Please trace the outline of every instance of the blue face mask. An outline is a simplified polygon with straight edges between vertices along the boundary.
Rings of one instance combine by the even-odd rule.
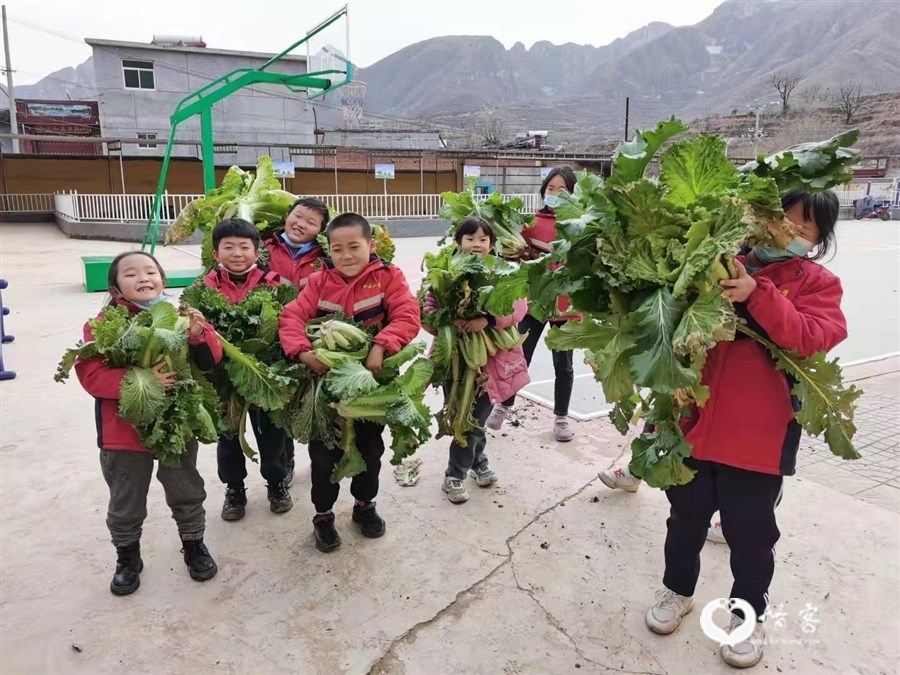
[[[135,305],[145,310],[149,310],[152,306],[160,302],[165,302],[165,295],[161,293],[155,298],[146,303],[134,302]]]
[[[544,205],[552,209],[557,207],[564,202],[557,196],[548,194],[543,197],[543,201]]]
[[[769,247],[756,247],[754,250],[756,257],[763,265],[789,260],[793,258],[804,257],[816,246],[811,242],[802,238],[798,237],[785,249],[777,249]]]

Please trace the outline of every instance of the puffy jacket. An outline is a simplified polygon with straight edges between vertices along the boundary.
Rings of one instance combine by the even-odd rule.
[[[224,268],[218,267],[209,272],[203,279],[205,286],[219,290],[228,300],[231,305],[241,302],[249,292],[261,285],[276,286],[282,283],[280,275],[273,271],[257,267],[250,271],[243,283],[239,286],[233,281],[230,274]]]
[[[338,312],[370,327],[380,328],[374,339],[375,344],[381,345],[389,355],[397,352],[417,336],[421,327],[421,320],[418,302],[411,292],[404,276],[400,269],[372,254],[368,265],[357,277],[347,277],[334,268],[329,258],[325,260],[325,270],[314,273],[298,298],[286,306],[279,320],[280,340],[286,355],[292,358],[311,350],[312,346],[306,335],[306,323],[314,318]]]
[[[549,253],[551,249],[551,243],[557,239],[557,234],[555,226],[556,217],[552,210],[548,209],[544,211],[535,212],[534,222],[531,227],[523,228],[522,235],[528,245],[541,253]],[[580,320],[582,315],[575,313],[569,313],[570,301],[567,296],[559,296],[557,303],[557,314],[550,317],[549,322],[560,322],[570,320]],[[550,269],[555,270],[562,266],[558,263],[551,263]]]
[[[268,265],[269,269],[277,273],[282,277],[301,289],[306,285],[310,276],[315,272],[323,268],[324,264],[325,253],[319,245],[314,245],[311,249],[295,260],[290,249],[281,238],[281,231],[264,242],[270,257]]]
[[[740,336],[734,342],[722,342],[710,351],[703,372],[702,381],[710,390],[709,401],[683,424],[687,440],[693,444],[693,457],[762,473],[777,475],[793,475],[801,429],[794,416],[800,404],[791,394],[792,384],[784,373],[777,370],[772,355],[760,343]],[[750,325],[783,349],[794,350],[803,358],[820,351],[828,352],[847,337],[846,321],[840,307],[842,288],[838,278],[821,266],[804,257],[768,265],[752,275],[759,285],[739,310]]]
[[[131,423],[118,417],[119,393],[122,379],[128,372],[130,368],[112,368],[103,364],[101,356],[85,359],[78,359],[75,364],[75,371],[81,385],[95,400],[95,417],[98,447],[105,450],[127,450],[149,452],[140,442],[137,431]],[[203,369],[208,369],[222,360],[222,347],[214,330],[210,325],[206,323],[203,333],[197,337],[189,336],[189,347],[192,359]],[[87,322],[83,330],[84,341],[92,341],[94,337]],[[116,303],[127,307],[133,314],[142,310],[130,302],[121,302]]]

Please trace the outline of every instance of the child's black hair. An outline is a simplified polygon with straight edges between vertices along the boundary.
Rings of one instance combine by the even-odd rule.
[[[547,188],[551,180],[558,176],[562,177],[565,182],[567,191],[571,194],[574,190],[576,179],[575,173],[571,167],[567,166],[553,168],[544,179],[539,190],[540,198],[544,198]]]
[[[117,284],[118,271],[121,260],[129,256],[136,255],[145,256],[154,262],[160,274],[164,285],[167,279],[164,271],[158,260],[152,255],[144,251],[127,251],[116,256],[111,262],[108,274],[108,289],[118,289]]]
[[[297,199],[292,205],[288,213],[292,212],[297,206],[304,206],[317,213],[322,217],[321,228],[324,231],[329,222],[330,217],[327,205],[323,202],[314,198],[306,197]]]
[[[212,235],[213,249],[217,252],[221,240],[227,237],[234,237],[250,239],[253,243],[255,249],[258,250],[261,242],[260,234],[258,228],[247,220],[239,218],[231,218],[220,222],[213,228]]]
[[[336,230],[342,228],[359,226],[362,230],[363,237],[367,240],[372,240],[372,235],[371,226],[367,220],[359,214],[353,213],[344,213],[334,218],[328,225],[326,230],[326,234],[330,242],[331,234]]]
[[[816,260],[823,258],[836,246],[835,229],[839,214],[840,204],[837,195],[831,190],[826,190],[818,193],[812,194],[799,189],[793,189],[781,194],[781,202],[782,208],[785,212],[799,203],[803,204],[803,218],[807,220],[813,220],[819,229],[820,239],[816,253],[810,258]]]
[[[454,235],[457,246],[461,246],[462,237],[466,235],[473,235],[482,230],[489,238],[492,249],[496,242],[496,236],[488,222],[477,216],[470,216],[463,220],[459,225]]]

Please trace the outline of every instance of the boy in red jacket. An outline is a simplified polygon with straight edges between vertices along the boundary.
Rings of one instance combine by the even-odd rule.
[[[316,317],[339,312],[378,331],[364,365],[373,372],[380,372],[384,357],[395,353],[414,339],[422,327],[419,306],[400,270],[376,256],[369,222],[358,214],[348,213],[335,218],[326,229],[331,257],[325,261],[325,269],[312,275],[299,298],[284,309],[279,326],[281,344],[287,357],[297,358],[317,373],[324,374],[329,369],[316,358],[306,334],[306,323]],[[355,500],[352,519],[358,524],[364,537],[381,537],[385,531],[385,522],[377,513],[374,500],[378,492],[381,458],[384,452],[383,425],[369,422],[355,422],[356,444],[367,465],[366,471],[352,478],[350,491]],[[339,495],[339,485],[331,482],[330,477],[342,454],[340,449],[330,449],[320,440],[312,440],[309,445],[312,484],[311,495],[316,511],[313,521],[316,547],[324,553],[340,546],[341,540],[335,528],[332,508]]]
[[[279,275],[257,265],[259,254],[260,238],[258,228],[246,220],[236,218],[222,221],[213,228],[212,239],[217,267],[209,272],[203,281],[207,287],[215,288],[227,298],[230,304],[236,304],[244,300],[249,292],[262,285],[276,286],[282,282]],[[288,490],[290,478],[287,455],[287,434],[274,425],[266,412],[252,407],[249,412],[250,421],[257,441],[260,459],[260,471],[268,485],[268,498],[272,513],[284,513],[292,509],[292,500]],[[247,476],[246,461],[238,439],[220,435],[217,447],[218,477],[227,486],[221,517],[228,522],[244,518],[247,501],[244,481]]]

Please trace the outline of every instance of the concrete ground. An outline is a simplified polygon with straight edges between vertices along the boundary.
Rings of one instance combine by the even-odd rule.
[[[596,478],[597,471],[624,460],[627,444],[603,418],[576,424],[577,440],[565,445],[552,441],[550,411],[526,402],[519,408],[515,425],[490,436],[487,451],[501,479],[493,489],[471,488],[472,500],[461,506],[450,505],[439,488],[448,442],[434,440],[421,449],[422,477],[416,487],[400,488],[384,468],[379,508],[389,525],[385,538],[365,541],[350,523],[350,498],[345,494],[336,509],[344,547],[327,556],[312,548],[309,470],[299,461],[292,512],[277,516],[268,511],[263,480],[251,470],[248,514],[242,522],[227,523],[218,518],[224,490],[216,478],[214,448],[202,447],[199,466],[207,481],[207,540],[221,571],[202,585],[191,580],[178,552],[179,542],[158,484],[152,485],[143,539],[145,565],[140,591],[122,599],[107,592],[115,557],[104,522],[107,490],[99,471],[91,401],[75,381],[60,386],[50,379],[61,352],[79,338],[82,322],[100,308],[103,294],[87,295],[80,287],[80,255],[119,252],[122,244],[68,240],[51,227],[4,224],[0,230],[0,275],[11,282],[2,299],[12,310],[5,327],[17,340],[3,349],[6,366],[19,374],[0,385],[0,673],[368,673],[726,673],[715,646],[699,629],[700,607],[731,589],[728,548],[708,543],[696,597],[697,609],[673,636],[659,637],[646,630],[642,619],[660,584],[667,503],[662,492],[644,487],[635,494],[609,491]],[[771,623],[766,657],[756,672],[831,673],[895,673],[900,662],[898,603],[900,597],[900,495],[896,430],[900,417],[900,358],[849,368],[846,375],[867,391],[860,404],[858,438],[864,458],[855,464],[832,459],[813,443],[805,443],[797,477],[789,478],[778,515],[781,532],[771,601],[786,613],[781,629]],[[189,254],[162,248],[158,255],[169,268],[192,266]],[[401,242],[398,261],[406,271],[418,253]]]

